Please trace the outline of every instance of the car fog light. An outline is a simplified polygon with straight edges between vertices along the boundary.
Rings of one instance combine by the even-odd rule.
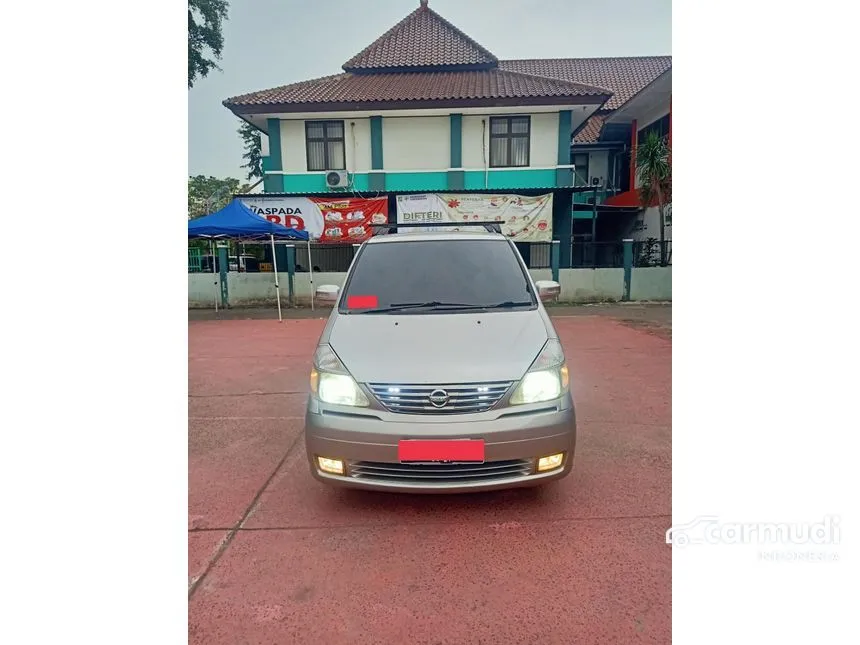
[[[538,472],[542,472],[555,469],[561,466],[563,461],[564,453],[558,453],[550,456],[542,457],[539,459],[537,468]]]
[[[344,474],[344,465],[342,460],[322,457],[317,457],[319,467],[321,471],[340,475]]]

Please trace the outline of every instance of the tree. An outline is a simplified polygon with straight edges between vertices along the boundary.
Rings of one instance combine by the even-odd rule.
[[[671,210],[671,167],[670,156],[671,152],[666,139],[653,131],[647,133],[644,141],[638,145],[636,155],[636,169],[640,184],[639,190],[641,204],[644,209],[656,204],[659,212],[660,224],[660,251],[661,265],[665,265],[666,261],[665,234],[667,204]]]
[[[189,0],[188,9],[188,88],[192,88],[197,78],[205,78],[212,69],[220,69],[215,61],[220,60],[224,42],[222,32],[222,22],[227,20],[228,6],[227,0]]]
[[[215,177],[199,175],[188,178],[188,219],[194,219],[214,212],[227,205],[232,199],[234,194],[247,193],[251,187],[237,179],[231,178],[220,179]]]
[[[262,165],[261,140],[261,134],[259,130],[249,123],[243,120],[238,131],[239,134],[243,140],[245,151],[242,158],[247,162],[240,167],[248,168],[247,179],[250,180],[263,178]]]

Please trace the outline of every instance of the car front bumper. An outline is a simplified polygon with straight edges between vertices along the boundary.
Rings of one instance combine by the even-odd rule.
[[[307,455],[311,473],[317,479],[331,485],[360,489],[423,493],[451,493],[484,491],[537,485],[567,476],[572,469],[576,442],[576,421],[573,403],[568,395],[554,403],[512,407],[486,413],[443,416],[398,414],[380,410],[347,408],[322,404],[313,397],[309,398],[305,427]],[[398,444],[401,439],[484,439],[485,457],[483,464],[400,464],[398,457]],[[343,476],[320,471],[316,460],[317,456],[343,460],[346,470]],[[551,471],[537,473],[538,458],[564,452],[561,466]]]

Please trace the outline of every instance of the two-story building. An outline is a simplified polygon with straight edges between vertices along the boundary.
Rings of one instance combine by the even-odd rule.
[[[597,234],[597,239],[610,239],[618,236],[629,237],[639,241],[660,238],[658,209],[652,205],[642,209],[638,188],[641,183],[636,166],[636,154],[639,144],[652,131],[666,138],[671,152],[671,118],[672,79],[671,58],[650,59],[656,70],[663,70],[647,84],[623,99],[616,95],[602,109],[592,116],[580,132],[575,134],[572,155],[573,160],[585,160],[579,166],[598,157],[601,171],[608,167],[606,181],[598,181],[594,174],[589,178],[606,189],[597,195],[603,217],[597,221],[601,226]],[[590,235],[588,210],[574,208],[574,234]],[[667,209],[665,239],[672,240],[671,201]],[[578,196],[588,201],[588,192]]]
[[[388,196],[390,221],[395,221],[396,196],[411,193],[500,193],[528,196],[552,193],[552,237],[561,241],[562,266],[570,266],[570,243],[574,232],[575,196],[601,178],[600,202],[624,186],[623,164],[617,160],[629,146],[615,141],[601,142],[599,134],[619,108],[671,67],[670,57],[599,59],[501,60],[428,7],[427,0],[421,0],[419,7],[344,64],[341,73],[230,98],[223,102],[231,111],[263,132],[264,191],[268,195],[318,196]],[[574,140],[574,135],[595,131],[595,141]],[[343,184],[331,186],[330,172],[341,171]]]

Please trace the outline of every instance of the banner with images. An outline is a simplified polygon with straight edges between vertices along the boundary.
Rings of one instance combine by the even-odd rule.
[[[387,197],[369,199],[353,198],[337,200],[327,200],[312,198],[312,200],[322,213],[324,224],[324,229],[320,241],[327,242],[361,242],[371,237],[373,233],[372,224],[384,224],[388,222],[388,201]]]
[[[463,222],[492,221],[501,223],[502,233],[517,242],[548,242],[552,240],[552,218],[553,194],[530,197],[509,194],[486,195],[482,194],[432,194],[402,195],[397,197],[397,222],[414,224],[450,222],[452,226],[419,228],[419,230],[459,230],[457,224]],[[416,230],[412,227],[402,230]]]
[[[312,239],[323,243],[327,242],[356,243],[364,241],[372,235],[371,224],[383,224],[388,222],[388,201],[386,197],[368,199],[356,198],[345,198],[335,199],[307,197],[260,196],[240,198],[251,210],[269,220],[291,228],[307,231]]]

